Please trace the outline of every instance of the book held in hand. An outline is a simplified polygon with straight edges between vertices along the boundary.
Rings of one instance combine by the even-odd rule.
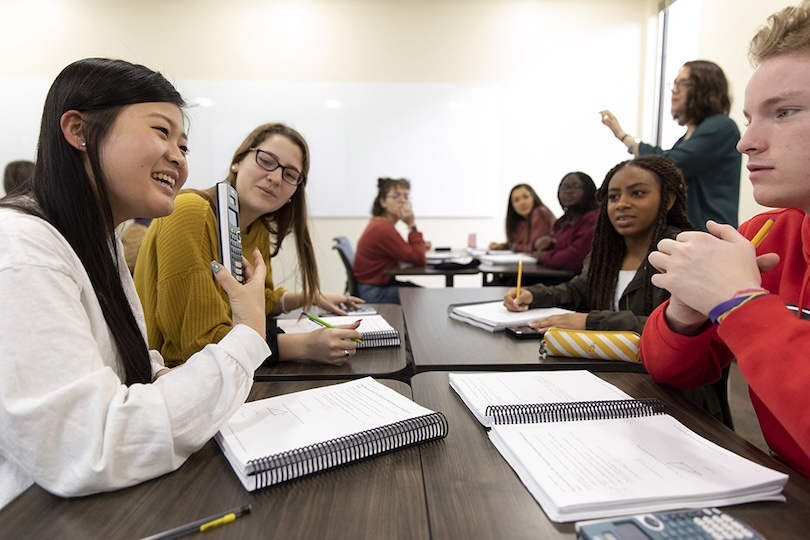
[[[246,489],[251,491],[394,450],[445,437],[448,430],[446,418],[440,413],[424,408],[401,394],[369,378],[366,378],[245,403],[216,435],[215,439]]]
[[[789,476],[755,463],[717,445],[693,432],[664,411],[663,403],[653,400],[621,399],[619,389],[615,398],[596,397],[600,401],[582,400],[536,403],[518,402],[500,374],[480,374],[476,384],[491,391],[494,406],[485,412],[493,418],[489,438],[553,522],[563,522],[678,509],[730,505],[756,501],[785,501],[782,490]],[[590,391],[584,388],[585,379],[555,381],[559,394],[581,395]],[[514,375],[542,376],[525,385],[536,384],[538,394],[545,395],[550,382],[541,380],[557,372],[531,373],[518,372]],[[529,392],[525,388],[516,393],[524,396]],[[498,407],[513,401],[513,406]]]
[[[449,307],[448,314],[452,318],[491,332],[502,331],[507,327],[522,326],[534,320],[559,314],[572,313],[570,310],[556,307],[531,309],[521,312],[512,312],[507,310],[502,300],[490,302],[452,305]]]
[[[397,347],[401,345],[401,339],[398,331],[390,325],[383,316],[378,314],[372,315],[350,315],[344,316],[330,316],[320,317],[321,320],[333,326],[349,325],[360,319],[361,323],[357,330],[362,334],[362,344],[358,344],[358,349],[378,347]],[[281,318],[277,320],[277,326],[289,334],[306,333],[323,328],[320,324],[306,317],[295,319]]]

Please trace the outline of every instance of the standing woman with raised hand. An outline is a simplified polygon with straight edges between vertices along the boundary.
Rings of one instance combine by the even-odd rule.
[[[691,221],[698,228],[706,231],[706,221],[711,220],[737,227],[741,169],[741,155],[735,147],[740,139],[740,131],[735,122],[728,116],[731,103],[727,79],[722,69],[715,63],[703,60],[685,62],[672,85],[671,110],[673,119],[686,128],[684,135],[668,150],[639,141],[623,130],[615,116],[609,111],[600,111],[602,121],[633,155],[662,155],[673,161],[681,170],[686,180],[688,197],[687,210]]]
[[[231,160],[226,181],[233,185],[239,196],[241,240],[244,253],[259,249],[267,268],[263,295],[266,315],[271,317],[301,308],[308,310],[315,305],[345,316],[341,305],[354,306],[364,301],[354,297],[321,293],[314,253],[308,227],[306,195],[307,177],[310,161],[309,147],[300,133],[284,124],[271,123],[257,126],[238,146]],[[184,191],[177,198],[175,211],[169,216],[153,221],[141,245],[135,270],[135,283],[144,307],[150,346],[160,351],[169,364],[178,365],[210,343],[215,343],[230,331],[234,325],[227,297],[210,277],[208,262],[219,254],[215,186],[203,191]],[[345,362],[356,353],[357,322],[350,328],[323,328],[307,334],[279,334],[272,322],[267,334],[267,341],[274,353],[266,364],[302,359],[334,364]],[[274,286],[270,261],[278,253],[284,239],[290,234],[294,235],[303,287],[301,291],[289,291]]]
[[[159,353],[147,349],[142,311],[114,229],[127,219],[168,215],[176,195],[188,176],[182,97],[162,75],[142,66],[118,60],[84,59],[67,66],[53,82],[45,102],[31,193],[0,200],[0,369],[0,508],[34,483],[59,496],[79,496],[129,486],[173,471],[213,436],[247,398],[254,372],[270,352],[263,338],[266,329],[261,299],[265,270],[262,258],[254,254],[255,271],[249,264],[244,287],[212,260],[215,279],[229,293],[236,326],[222,340],[194,356],[182,370],[167,370]]]
[[[555,222],[556,218],[547,206],[545,206],[535,191],[530,185],[523,183],[513,187],[509,194],[505,226],[507,242],[502,244],[494,243],[490,244],[490,249],[507,249],[518,252],[533,253],[535,249],[535,245],[539,238],[548,235]]]

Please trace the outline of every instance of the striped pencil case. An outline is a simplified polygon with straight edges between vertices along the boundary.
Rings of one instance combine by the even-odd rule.
[[[575,330],[556,328],[550,328],[545,332],[540,349],[541,356],[557,356],[579,358],[588,358],[631,362],[635,363],[639,362],[639,348],[640,336],[637,332],[625,331],[609,331]]]

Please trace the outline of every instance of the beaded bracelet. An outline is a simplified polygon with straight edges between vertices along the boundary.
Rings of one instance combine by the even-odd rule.
[[[734,310],[748,302],[756,298],[769,295],[769,291],[762,289],[744,289],[735,293],[735,297],[720,303],[710,310],[708,315],[713,324],[717,325],[724,320],[726,316]]]

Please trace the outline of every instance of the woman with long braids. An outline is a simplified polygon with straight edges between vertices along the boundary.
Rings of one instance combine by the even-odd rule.
[[[641,331],[647,317],[655,307],[667,298],[667,292],[652,285],[649,278],[655,270],[647,261],[647,256],[662,238],[674,238],[681,230],[693,228],[686,214],[686,190],[682,174],[672,162],[660,156],[645,156],[617,164],[607,175],[597,194],[599,210],[591,252],[586,260],[582,273],[567,282],[551,286],[539,284],[522,288],[520,298],[515,298],[516,289],[510,289],[504,297],[504,304],[510,311],[523,311],[531,308],[557,306],[573,310],[578,313],[557,315],[528,323],[533,327],[543,330],[553,326],[571,329]]]
[[[172,213],[175,196],[188,177],[186,138],[182,96],[160,73],[125,61],[94,58],[71,63],[56,78],[45,100],[34,175],[26,185],[30,192],[0,200],[0,368],[0,509],[34,483],[59,496],[79,496],[126,487],[173,471],[208,441],[244,402],[252,385],[254,371],[271,352],[265,341],[264,290],[265,266],[259,252],[247,255],[256,268],[246,263],[246,282],[242,287],[222,266],[211,260],[213,276],[229,296],[235,326],[218,341],[192,357],[183,367],[169,371],[159,353],[147,349],[143,313],[115,231],[122,222],[138,217],[158,217]]]

